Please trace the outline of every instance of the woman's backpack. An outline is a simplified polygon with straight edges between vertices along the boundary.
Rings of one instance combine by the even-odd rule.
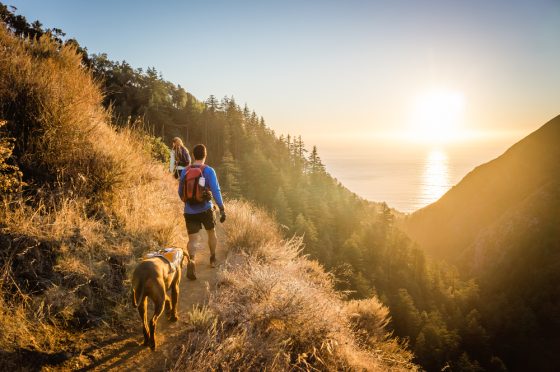
[[[189,165],[188,154],[187,149],[183,147],[179,147],[174,151],[175,153],[175,157],[176,165],[184,167]]]
[[[186,173],[183,182],[183,192],[181,196],[182,201],[191,205],[201,204],[210,200],[211,196],[210,190],[206,184],[203,172],[207,165],[202,165],[199,167],[188,166],[186,169]]]

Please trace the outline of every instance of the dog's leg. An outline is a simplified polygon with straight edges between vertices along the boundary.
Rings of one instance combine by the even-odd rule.
[[[176,279],[171,289],[172,301],[172,306],[171,315],[169,319],[171,321],[177,321],[178,319],[178,312],[177,307],[179,292],[180,291],[179,286],[181,273],[179,269],[176,275],[177,275]]]
[[[172,304],[170,299],[167,295],[166,297],[165,304],[165,311],[167,316],[171,316],[172,312]]]
[[[156,347],[156,337],[155,335],[156,331],[156,327],[158,319],[162,314],[164,310],[165,304],[165,293],[166,292],[162,291],[162,295],[154,302],[154,314],[149,324],[150,328],[150,348],[155,351]]]
[[[137,308],[141,319],[143,324],[144,346],[148,346],[149,344],[150,338],[150,334],[148,329],[147,312],[147,297],[144,296],[144,297],[140,299],[140,302],[138,307]]]

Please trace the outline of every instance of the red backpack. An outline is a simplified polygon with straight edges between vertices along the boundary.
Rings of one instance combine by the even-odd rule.
[[[186,203],[193,205],[194,204],[200,204],[208,201],[208,194],[209,194],[207,185],[201,186],[200,183],[200,179],[203,178],[203,172],[207,165],[202,165],[199,167],[188,166],[186,169],[186,174],[183,182],[183,192],[181,196],[181,200]]]

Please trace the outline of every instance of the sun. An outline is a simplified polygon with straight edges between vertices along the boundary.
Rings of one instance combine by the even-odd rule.
[[[430,89],[418,95],[415,100],[408,128],[407,133],[413,140],[428,143],[443,143],[452,141],[460,138],[464,120],[465,112],[465,101],[464,96],[461,92],[444,89]]]

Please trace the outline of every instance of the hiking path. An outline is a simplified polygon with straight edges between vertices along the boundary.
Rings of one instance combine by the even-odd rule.
[[[179,318],[178,322],[169,322],[164,314],[159,318],[156,331],[157,341],[157,349],[153,351],[147,347],[142,346],[143,338],[141,327],[141,321],[135,308],[131,304],[130,308],[134,321],[127,322],[127,327],[123,330],[105,331],[101,333],[92,335],[94,340],[83,340],[88,346],[61,366],[63,370],[67,369],[83,371],[168,371],[172,366],[172,361],[177,358],[173,354],[179,345],[180,336],[188,329],[187,314],[195,306],[204,305],[208,299],[209,290],[215,283],[219,265],[224,262],[226,253],[223,230],[217,224],[218,244],[216,252],[218,267],[214,268],[210,266],[210,255],[207,242],[207,233],[202,229],[199,248],[196,255],[196,270],[197,280],[188,280],[186,276],[186,264],[184,265],[180,287],[179,302],[178,306]],[[153,304],[149,300],[148,320],[153,315]],[[85,337],[92,336],[85,333]]]

